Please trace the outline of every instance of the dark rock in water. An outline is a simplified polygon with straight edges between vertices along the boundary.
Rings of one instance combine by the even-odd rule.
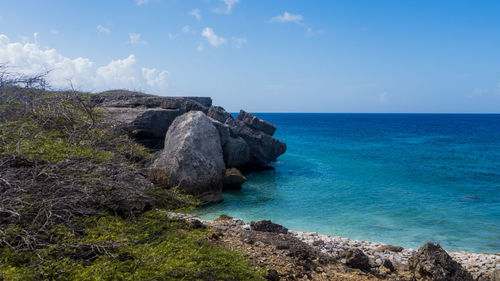
[[[451,258],[446,251],[442,249],[439,245],[428,242],[423,246],[408,260],[408,264],[413,280],[431,281],[472,281],[473,279],[472,275],[467,271],[458,263]]]
[[[396,252],[400,252],[404,250],[404,248],[400,246],[387,245],[383,245],[375,249],[374,252],[383,252],[387,251]]]
[[[223,147],[223,152],[224,160],[226,164],[226,167],[230,168],[235,167],[237,168],[242,166],[249,162],[250,158],[250,148],[243,138],[239,137],[234,138],[230,136],[229,138]]]
[[[230,126],[232,134],[243,138],[250,147],[250,165],[257,167],[264,167],[286,151],[286,144],[281,142],[268,134],[259,131],[247,126],[247,124],[240,120],[234,120]]]
[[[250,226],[252,230],[266,232],[277,233],[281,233],[285,234],[288,233],[288,229],[281,225],[274,223],[269,220],[263,220],[259,221],[251,222]]]
[[[346,261],[346,265],[350,267],[359,269],[365,271],[369,271],[370,269],[369,259],[368,257],[364,252],[357,248],[352,248],[344,253],[344,254]]]
[[[164,149],[154,162],[150,168],[150,174],[153,179],[158,182],[170,186],[176,186],[188,193],[194,195],[203,202],[216,202],[222,200],[222,187],[225,169],[222,153],[222,149],[218,130],[214,127],[211,120],[203,113],[199,111],[192,111],[184,114],[176,118],[168,130],[166,135]]]
[[[229,168],[231,169],[227,169],[225,175],[223,183],[223,189],[226,190],[241,190],[242,186],[246,181],[247,180],[246,178],[238,169],[234,168]]]
[[[240,112],[236,119],[242,121],[249,126],[254,129],[262,132],[271,136],[273,135],[276,130],[276,126],[275,126],[252,114],[248,113],[243,110],[240,110]]]
[[[231,116],[231,114],[224,110],[225,109],[219,106],[211,106],[208,110],[207,115],[211,118],[216,120],[222,123],[226,123],[227,120],[231,120],[235,119]]]

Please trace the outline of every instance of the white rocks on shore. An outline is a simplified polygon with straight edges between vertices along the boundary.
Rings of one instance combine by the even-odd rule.
[[[405,267],[409,258],[417,251],[411,248],[407,249],[396,247],[380,243],[365,241],[352,240],[338,236],[321,235],[315,232],[303,232],[290,230],[289,233],[306,243],[316,248],[322,252],[336,257],[340,256],[346,251],[351,248],[357,248],[363,251],[368,257],[372,259],[378,264],[382,264],[385,259],[389,260],[396,267]],[[500,269],[500,255],[496,254],[478,254],[463,252],[449,252],[450,256],[467,270],[477,279],[490,273]]]

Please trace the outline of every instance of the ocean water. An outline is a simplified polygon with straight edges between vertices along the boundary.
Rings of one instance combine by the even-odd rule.
[[[270,219],[291,229],[347,237],[353,239],[375,241],[417,249],[427,241],[438,241],[445,249],[453,251],[488,252],[500,253],[500,115],[450,114],[255,114],[279,127],[275,136],[287,144],[288,151],[272,164],[276,170],[250,174],[242,190],[224,193],[224,202],[207,206],[195,211],[203,217],[212,219],[224,214],[248,220]]]

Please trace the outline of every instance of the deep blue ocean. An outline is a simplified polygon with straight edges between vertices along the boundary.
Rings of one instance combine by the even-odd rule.
[[[353,239],[375,241],[417,249],[427,241],[438,241],[447,251],[500,252],[500,115],[456,114],[255,114],[277,126],[276,137],[287,144],[288,151],[272,164],[276,170],[250,174],[242,190],[224,193],[224,202],[207,206],[195,212],[206,218],[217,218],[221,213],[246,220],[270,219],[291,229],[347,237]]]

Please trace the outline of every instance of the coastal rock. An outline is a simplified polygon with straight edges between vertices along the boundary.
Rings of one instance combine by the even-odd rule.
[[[237,168],[242,166],[249,162],[250,158],[250,148],[243,138],[239,137],[233,138],[235,137],[229,137],[227,141],[223,147],[223,152],[224,160],[226,164],[226,167],[230,168],[235,167]]]
[[[176,186],[190,194],[194,195],[203,202],[214,202],[222,200],[222,187],[225,167],[222,155],[222,148],[218,131],[214,126],[209,118],[203,113],[199,111],[193,111],[184,114],[176,118],[168,130],[166,135],[164,149],[152,165],[150,169],[152,178],[156,181],[171,186]]]
[[[226,190],[240,190],[247,179],[246,178],[238,169],[234,168],[229,168],[231,169],[226,169],[225,175],[223,183],[223,189]]]
[[[208,110],[207,115],[211,118],[216,120],[222,123],[226,123],[227,120],[231,120],[235,119],[231,116],[231,114],[226,111],[225,110],[223,107],[217,106],[211,106]]]
[[[258,131],[260,131],[271,136],[273,135],[276,130],[276,126],[273,125],[254,115],[247,112],[243,110],[240,110],[240,112],[236,119],[242,121],[249,126],[254,129]]]
[[[357,248],[352,248],[345,252],[344,254],[346,262],[345,262],[347,266],[365,271],[369,271],[370,269],[369,258],[364,253],[364,252]]]
[[[400,246],[387,245],[383,245],[375,249],[374,252],[383,252],[387,251],[394,252],[400,252],[404,250],[404,248]]]
[[[91,96],[91,104],[101,107],[111,107],[134,108],[151,108],[174,109],[181,109],[185,111],[202,111],[206,113],[208,111],[208,107],[198,102],[198,100],[203,102],[205,104],[211,103],[211,98],[193,97],[164,97],[149,95],[138,92],[134,92],[123,90],[112,90]]]
[[[229,126],[218,121],[210,118],[210,119],[212,122],[212,123],[218,131],[219,133],[221,144],[222,146],[226,145],[226,144],[230,138],[230,131]]]
[[[176,118],[186,112],[181,109],[144,108],[133,108],[111,107],[106,107],[104,110],[110,118],[117,122],[120,127],[125,130],[135,139],[140,143],[150,148],[162,148],[164,143],[165,136],[168,128]]]
[[[232,135],[239,136],[244,139],[250,148],[250,161],[251,169],[258,169],[264,167],[274,160],[286,151],[286,144],[281,142],[270,135],[249,127],[247,124],[240,120],[234,120],[230,125]]]
[[[266,232],[277,233],[281,233],[285,234],[288,233],[288,229],[281,225],[274,223],[269,220],[260,220],[262,221],[257,221],[251,222],[250,226],[252,230]]]
[[[430,280],[441,281],[472,281],[473,279],[472,275],[468,272],[458,263],[451,258],[446,251],[437,244],[429,242],[423,246],[409,259],[408,264],[413,280],[432,281]]]

